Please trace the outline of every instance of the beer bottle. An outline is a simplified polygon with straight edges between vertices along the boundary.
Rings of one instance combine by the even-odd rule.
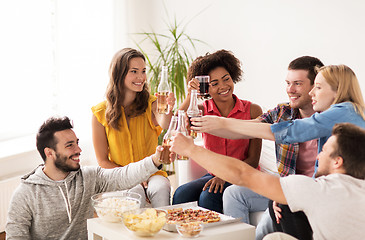
[[[183,110],[178,110],[178,125],[176,131],[177,132],[184,134],[182,135],[188,136],[188,132],[186,128],[185,121],[186,121],[185,116],[185,111]],[[177,158],[179,160],[188,160],[188,157],[178,155]]]
[[[169,93],[171,91],[170,88],[168,81],[168,67],[166,66],[162,66],[162,68],[160,76],[160,80],[157,91],[158,91],[157,96],[157,110],[159,114],[168,114],[169,112],[168,103],[167,105],[167,100],[166,100]]]
[[[190,99],[190,104],[187,110],[187,114],[189,121],[190,126],[192,126],[191,122],[191,118],[201,116],[202,114],[201,110],[199,110],[198,105],[198,97],[197,99],[198,94],[197,90],[193,90],[195,89],[191,90]],[[197,132],[194,132],[196,131],[190,129],[190,136],[191,136],[195,139],[197,136]]]
[[[169,127],[163,138],[163,140],[162,144],[163,150],[160,157],[160,162],[164,164],[170,164],[169,155],[170,157],[170,150],[169,150],[171,146],[170,143],[173,134],[176,130],[178,119],[178,117],[176,116],[172,116]]]

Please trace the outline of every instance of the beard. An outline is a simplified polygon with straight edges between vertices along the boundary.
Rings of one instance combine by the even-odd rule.
[[[76,171],[80,169],[80,165],[79,164],[75,167],[73,167],[69,165],[66,163],[68,159],[74,156],[75,155],[73,155],[69,157],[65,156],[61,156],[61,154],[56,153],[56,157],[57,157],[55,161],[55,166],[60,170],[66,173],[73,171]]]

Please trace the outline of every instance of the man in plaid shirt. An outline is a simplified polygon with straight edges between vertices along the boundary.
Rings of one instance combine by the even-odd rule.
[[[324,65],[319,59],[308,56],[304,56],[296,59],[291,62],[288,67],[288,72],[286,80],[287,85],[286,90],[290,102],[286,103],[278,104],[277,107],[266,112],[256,119],[259,122],[271,123],[271,124],[280,122],[309,117],[315,112],[312,107],[311,99],[309,92],[313,86],[316,73],[316,68]],[[313,140],[303,143],[297,143],[288,145],[275,143],[276,159],[278,171],[281,176],[286,176],[292,174],[303,174],[308,176],[312,176],[314,172],[314,166],[317,153],[317,140]],[[223,206],[224,214],[239,218],[241,217],[243,222],[249,223],[249,212],[265,211],[268,205],[268,199],[244,187],[233,185],[226,189],[223,196]],[[267,210],[258,224],[256,231],[256,239],[261,239],[267,234],[274,231],[273,223]]]

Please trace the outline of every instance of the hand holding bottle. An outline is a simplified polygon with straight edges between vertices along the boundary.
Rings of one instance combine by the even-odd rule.
[[[161,71],[160,80],[157,91],[158,91],[157,96],[157,112],[160,114],[168,114],[170,110],[169,107],[167,99],[169,94],[171,91],[168,81],[168,68],[167,66],[163,66]]]

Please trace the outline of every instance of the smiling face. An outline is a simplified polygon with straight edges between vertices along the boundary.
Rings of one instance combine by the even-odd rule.
[[[78,170],[80,167],[79,161],[80,162],[79,155],[80,157],[81,150],[78,144],[79,141],[75,134],[73,130],[68,129],[61,131],[55,132],[54,136],[57,142],[55,152],[54,163],[55,167],[65,173]]]
[[[312,101],[310,96],[309,93],[313,86],[311,83],[310,79],[308,77],[308,71],[306,70],[289,70],[286,79],[287,86],[286,87],[286,91],[288,95],[290,101],[290,105],[292,108],[305,109],[311,109],[312,107]]]
[[[326,80],[321,73],[318,73],[315,79],[314,87],[310,92],[311,98],[312,96],[312,101],[313,109],[317,112],[321,112],[327,110],[333,103],[335,99],[337,92],[338,91],[333,90],[331,86],[328,84]]]
[[[337,137],[335,136],[331,136],[324,145],[321,152],[319,153],[317,157],[318,163],[318,168],[315,177],[325,176],[330,174],[334,171],[333,170],[332,164],[334,163],[336,156],[332,156],[335,151],[337,146]]]
[[[227,101],[232,100],[232,96],[234,88],[234,84],[232,79],[229,73],[225,68],[221,67],[217,67],[209,72],[210,80],[209,93],[215,102],[220,101],[218,102],[223,102]]]
[[[142,58],[138,57],[129,60],[129,68],[124,81],[124,84],[126,91],[136,92],[140,92],[142,91],[147,78],[146,75],[146,66],[145,62]]]

